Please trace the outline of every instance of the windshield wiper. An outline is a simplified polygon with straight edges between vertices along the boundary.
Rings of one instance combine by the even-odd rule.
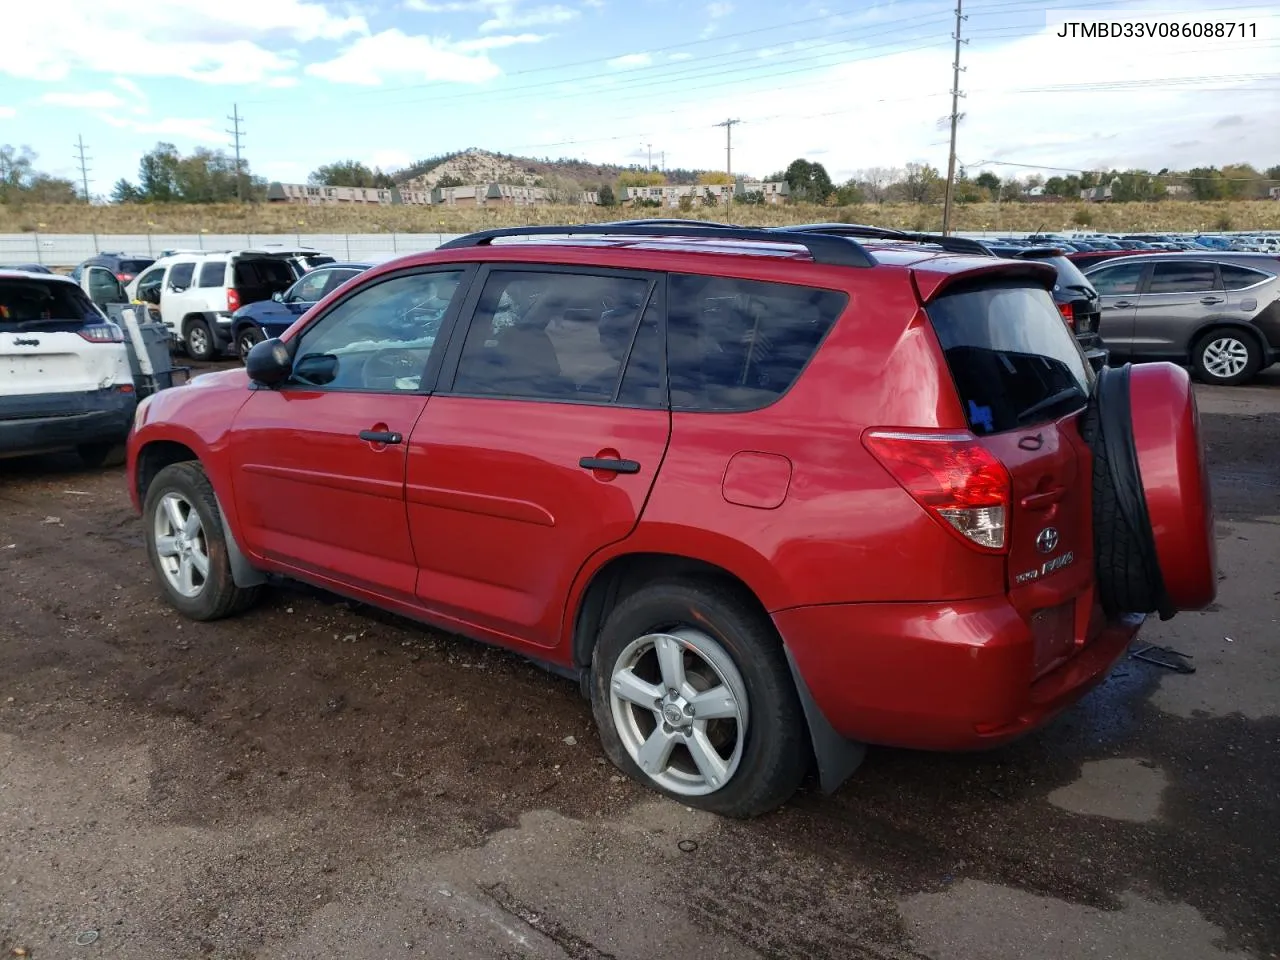
[[[1022,423],[1068,400],[1087,400],[1087,396],[1079,386],[1073,385],[1054,394],[1034,404],[1019,414],[1017,418],[1018,422]]]

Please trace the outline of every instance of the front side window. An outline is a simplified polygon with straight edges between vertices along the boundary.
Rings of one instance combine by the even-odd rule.
[[[406,275],[375,283],[345,299],[302,333],[295,355],[293,379],[300,384],[336,390],[362,390],[391,393],[420,391],[423,377],[444,318],[461,279],[460,270]]]
[[[1148,290],[1152,294],[1204,292],[1218,289],[1216,272],[1212,264],[1177,262],[1179,263],[1155,263]]]
[[[1134,295],[1138,293],[1145,267],[1143,263],[1129,263],[1109,266],[1090,273],[1087,278],[1093,285],[1100,296]]]
[[[181,292],[190,287],[194,274],[195,263],[191,262],[183,262],[174,265],[170,271],[168,284],[170,289],[176,292]]]
[[[671,275],[668,288],[668,372],[672,407],[696,410],[751,410],[770,404],[790,388],[848,302],[846,293],[794,285],[695,275]]]
[[[165,270],[164,266],[147,271],[138,279],[137,290],[138,300],[156,300],[164,278]]]
[[[623,368],[632,349],[639,319],[649,299],[653,282],[644,278],[496,269],[489,274],[469,326],[453,389],[469,395],[609,403],[618,395]],[[638,369],[633,389],[637,397],[651,396],[657,382]],[[653,341],[646,339],[651,356]]]

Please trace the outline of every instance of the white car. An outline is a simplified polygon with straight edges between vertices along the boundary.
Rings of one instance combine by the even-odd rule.
[[[101,465],[113,447],[126,439],[136,409],[136,394],[123,331],[94,304],[76,282],[60,275],[31,271],[0,269],[0,458],[75,449],[87,465]]]
[[[131,281],[128,290],[129,298],[147,303],[193,360],[209,360],[223,353],[231,344],[232,313],[244,304],[270,299],[276,293],[288,289],[300,275],[289,260],[298,253],[288,248],[182,252],[161,258]]]

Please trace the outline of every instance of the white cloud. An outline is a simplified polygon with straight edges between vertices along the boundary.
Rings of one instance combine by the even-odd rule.
[[[412,156],[403,150],[393,149],[386,149],[373,152],[370,161],[375,168],[380,168],[385,171],[389,171],[406,167],[413,162]]]
[[[727,16],[734,11],[734,4],[725,0],[717,0],[708,4],[705,11],[708,18],[713,20],[722,18]]]
[[[11,119],[17,116],[18,111],[15,107],[6,105],[0,105],[0,119]]]
[[[222,146],[225,142],[225,134],[207,118],[168,118],[152,121],[140,120],[103,112],[99,117],[103,122],[118,128],[149,135],[180,138]]]
[[[52,105],[75,108],[96,109],[108,110],[118,108],[124,105],[124,101],[115,93],[107,90],[72,92],[48,92],[41,96],[41,102]]]
[[[58,82],[79,69],[121,76],[156,76],[181,77],[212,83],[252,83],[295,69],[296,57],[275,52],[291,43],[338,39],[369,32],[363,17],[334,14],[326,5],[310,0],[171,0],[150,6],[141,17],[136,4],[122,0],[97,0],[89,5],[80,0],[44,0],[37,4],[13,4],[5,10],[5,56],[0,59],[0,72],[24,79]]]
[[[580,15],[580,11],[560,4],[524,8],[514,2],[492,4],[492,16],[480,25],[480,32],[488,32],[560,24],[572,21]]]
[[[467,55],[445,41],[425,36],[411,36],[394,27],[374,35],[360,38],[332,60],[308,65],[305,73],[334,82],[370,86],[379,86],[388,78],[411,81],[439,81],[463,83],[477,83],[492,79],[501,73],[500,69],[484,55]]]
[[[139,86],[132,80],[126,77],[115,77],[112,82],[118,87],[140,100],[145,100],[146,96]]]
[[[483,37],[457,42],[452,45],[455,50],[462,52],[477,52],[508,47],[516,45],[535,44],[549,39],[549,35],[543,34],[524,33],[520,34],[507,34]]]
[[[638,53],[623,55],[607,61],[607,65],[612,68],[619,69],[642,67],[648,66],[653,63],[653,57],[649,52]]]

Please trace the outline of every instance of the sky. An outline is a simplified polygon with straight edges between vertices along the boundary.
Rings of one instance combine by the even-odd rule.
[[[322,163],[348,158],[387,168],[470,147],[537,157],[721,170],[766,177],[800,156],[823,163],[838,183],[865,168],[927,163],[946,169],[952,81],[954,0],[329,0],[170,0],[141,7],[133,0],[43,0],[9,6],[5,14],[5,56],[0,59],[0,142],[28,146],[38,154],[37,168],[78,180],[77,137],[87,145],[92,194],[107,194],[117,178],[136,179],[138,158],[157,143],[230,149],[233,110],[242,117],[243,151],[253,171],[269,179],[299,182]],[[1078,169],[1280,163],[1280,5],[1258,0],[1170,0],[1118,3],[1113,0],[964,0],[957,156],[971,174],[987,168],[1003,176]],[[1236,38],[1061,38],[1061,21],[1118,20],[1138,23],[1235,22]]]

